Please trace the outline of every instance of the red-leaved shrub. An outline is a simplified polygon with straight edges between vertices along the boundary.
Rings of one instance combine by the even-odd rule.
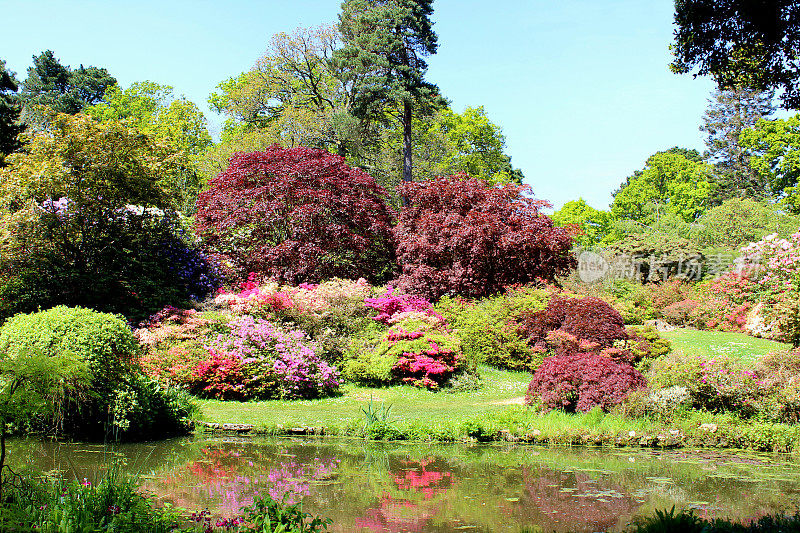
[[[260,272],[280,282],[294,284],[336,277],[355,279],[362,277],[372,281],[382,281],[392,274],[394,266],[394,251],[391,230],[391,213],[385,202],[386,193],[365,171],[349,167],[343,158],[322,150],[299,147],[284,149],[275,145],[262,152],[238,153],[231,158],[228,169],[212,180],[210,189],[200,194],[197,203],[197,230],[211,251],[228,257],[247,271]]]
[[[555,331],[560,331],[575,337],[578,343],[595,343],[599,349],[612,347],[615,341],[628,339],[622,316],[608,303],[598,298],[590,297],[578,299],[554,295],[544,310],[524,313],[519,318],[519,332],[528,339],[532,346],[544,347],[547,343],[548,333]],[[582,351],[595,351],[584,346]]]
[[[539,211],[548,203],[529,197],[530,187],[513,185],[493,186],[484,181],[462,175],[415,183],[403,183],[399,191],[410,203],[403,208],[394,232],[397,243],[397,256],[402,269],[397,286],[404,292],[417,293],[434,300],[445,294],[480,297],[502,291],[508,285],[553,279],[576,267],[576,259],[571,252],[572,238],[569,230],[555,226],[550,218]]]
[[[597,406],[606,411],[621,403],[631,391],[644,387],[647,383],[641,373],[628,364],[597,354],[575,353],[571,355],[554,356],[545,359],[541,366],[535,372],[528,388],[526,399],[528,405],[540,402],[542,406],[551,409],[561,409],[568,412],[586,412]]]

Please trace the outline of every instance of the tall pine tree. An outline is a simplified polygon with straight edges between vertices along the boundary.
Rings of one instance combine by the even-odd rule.
[[[19,146],[17,135],[25,128],[20,124],[19,119],[21,112],[21,105],[17,96],[18,85],[14,72],[6,70],[5,61],[0,60],[0,167],[4,166],[4,160],[5,156],[15,151]]]
[[[339,25],[344,45],[335,55],[342,69],[353,72],[356,95],[353,108],[354,115],[363,119],[387,113],[396,114],[403,127],[403,181],[412,181],[412,119],[415,113],[426,114],[444,103],[437,87],[423,79],[427,69],[426,57],[435,53],[438,45],[430,18],[433,12],[432,0],[344,0],[339,18]]]
[[[775,110],[772,91],[763,92],[740,86],[733,89],[715,91],[703,118],[700,130],[707,133],[706,146],[707,144],[706,160],[715,166],[717,180],[719,184],[718,204],[731,197],[750,197],[759,199],[763,197],[764,189],[758,174],[750,165],[750,154],[740,143],[740,135],[744,130],[752,127],[762,118],[769,118]]]
[[[33,58],[33,66],[28,68],[28,75],[22,85],[21,98],[25,107],[26,121],[30,120],[30,115],[35,104],[49,107],[54,111],[73,115],[79,113],[83,108],[100,102],[107,88],[118,83],[104,68],[81,66],[75,70],[61,64],[52,51],[48,50]]]

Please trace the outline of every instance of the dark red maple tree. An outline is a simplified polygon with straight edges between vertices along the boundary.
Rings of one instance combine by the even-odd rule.
[[[348,167],[343,158],[323,150],[300,147],[285,149],[275,145],[262,152],[238,153],[231,158],[227,169],[212,180],[210,189],[200,194],[197,203],[196,228],[210,250],[229,258],[246,271],[262,273],[281,282],[294,284],[317,281],[332,277],[353,278],[363,277],[373,282],[383,281],[393,274],[395,262],[391,226],[393,213],[386,203],[387,193],[362,169]]]
[[[436,299],[445,294],[457,294],[468,297],[480,297],[502,291],[508,285],[544,280],[550,281],[576,267],[576,260],[571,250],[573,240],[569,230],[555,226],[550,218],[539,211],[549,203],[531,198],[529,186],[512,185],[494,186],[484,181],[460,175],[423,182],[401,184],[400,192],[410,203],[402,209],[394,234],[397,244],[397,257],[402,270],[398,280],[399,289]]]

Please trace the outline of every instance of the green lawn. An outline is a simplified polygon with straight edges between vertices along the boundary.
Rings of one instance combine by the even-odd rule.
[[[342,427],[355,419],[363,420],[362,408],[367,407],[371,399],[378,405],[391,405],[391,419],[402,421],[420,420],[426,424],[434,424],[440,421],[460,420],[506,409],[510,405],[520,404],[530,381],[530,374],[522,372],[509,372],[482,366],[480,373],[483,380],[483,387],[476,391],[452,392],[433,392],[409,386],[397,386],[385,388],[370,388],[347,384],[343,388],[343,396],[316,400],[274,401],[251,402],[245,403],[207,400],[199,402],[208,422],[244,423],[267,427],[276,425],[287,426]]]
[[[385,388],[371,388],[347,384],[342,388],[343,394],[339,397],[314,400],[248,402],[244,403],[206,400],[199,401],[206,421],[219,423],[250,424],[262,428],[311,426],[339,430],[363,425],[364,417],[361,409],[368,407],[371,398],[376,406],[391,406],[391,420],[402,426],[417,424],[428,427],[452,427],[471,420],[487,421],[503,420],[526,424],[535,422],[535,426],[545,431],[545,426],[563,426],[568,419],[578,422],[576,418],[564,414],[565,420],[554,413],[544,417],[537,417],[520,407],[531,376],[526,373],[503,371],[484,366],[479,370],[483,380],[483,387],[476,391],[450,392],[433,392],[409,386],[397,386]],[[725,355],[746,361],[753,361],[773,351],[787,349],[788,345],[735,333],[710,332],[681,329],[662,334],[671,341],[674,350],[703,355]],[[628,420],[623,425],[636,426],[635,422]]]
[[[673,351],[706,356],[723,355],[746,362],[753,362],[772,352],[790,349],[790,345],[737,333],[691,330],[693,329],[678,329],[674,331],[660,334],[671,342]]]

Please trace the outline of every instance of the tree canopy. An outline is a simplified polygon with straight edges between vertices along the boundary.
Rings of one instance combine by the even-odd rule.
[[[700,130],[707,134],[705,159],[715,167],[715,181],[719,184],[718,195],[720,200],[733,197],[749,197],[762,198],[764,193],[757,171],[752,167],[749,153],[739,140],[745,130],[754,126],[763,118],[769,118],[774,110],[772,103],[774,91],[761,92],[738,86],[728,90],[716,90],[704,115]]]
[[[800,115],[795,115],[786,119],[761,120],[752,128],[743,131],[740,142],[751,154],[750,164],[756,173],[757,180],[753,187],[756,198],[767,198],[784,202],[788,209],[795,213],[800,213],[800,141]]]
[[[0,60],[0,167],[4,166],[4,157],[19,148],[19,143],[17,137],[24,128],[19,121],[21,110],[21,105],[17,94],[18,88],[18,82],[15,76],[15,73],[6,69],[5,61]]]
[[[336,51],[336,62],[344,68],[358,74],[354,87],[355,96],[353,110],[355,116],[364,118],[395,109],[401,112],[397,117],[403,127],[403,181],[412,181],[412,121],[414,114],[426,114],[443,104],[438,88],[424,79],[427,68],[425,57],[436,53],[438,46],[431,19],[433,0],[344,0],[339,18],[339,26],[344,46]]]
[[[610,241],[613,235],[612,226],[612,216],[610,212],[596,209],[588,205],[583,198],[565,203],[562,208],[555,212],[552,217],[554,223],[561,227],[575,226],[579,231],[574,237],[576,243],[586,247]]]
[[[630,219],[646,225],[658,222],[666,213],[676,215],[687,222],[692,222],[709,206],[715,187],[711,176],[712,170],[709,165],[689,159],[678,150],[674,149],[669,151],[656,153],[647,160],[644,168],[630,177],[616,193],[611,208],[612,214],[619,219]]]
[[[109,87],[101,102],[86,108],[85,112],[100,122],[122,121],[140,131],[147,134],[179,154],[186,164],[180,172],[174,176],[178,180],[170,186],[170,190],[177,194],[176,199],[181,210],[185,212],[193,212],[196,196],[202,186],[200,169],[203,156],[212,143],[205,117],[195,104],[183,98],[173,98],[173,87],[146,81],[134,83],[127,89],[123,90],[117,85]]]
[[[711,75],[721,89],[731,89],[738,86],[745,86],[760,90],[781,89],[784,107],[797,109],[800,105],[800,9],[796,0],[676,0],[674,21],[677,27],[672,51],[675,57],[671,68],[678,73],[688,73],[697,68],[695,75]]]
[[[61,64],[52,51],[48,50],[33,57],[33,66],[29,67],[26,79],[23,83],[20,97],[25,107],[27,121],[36,123],[35,112],[38,106],[45,106],[56,112],[62,113],[75,114],[81,111],[87,106],[101,101],[107,89],[118,82],[105,68],[79,66],[76,70]]]

